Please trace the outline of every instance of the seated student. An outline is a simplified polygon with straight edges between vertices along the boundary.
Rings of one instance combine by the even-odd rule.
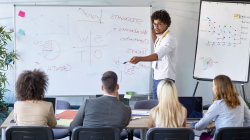
[[[44,126],[55,127],[57,123],[55,116],[53,107],[52,103],[43,101],[43,98],[48,85],[48,77],[44,72],[35,69],[34,71],[28,70],[20,74],[16,83],[15,87],[17,100],[18,100],[14,105],[14,117],[18,126]]]
[[[86,99],[79,109],[74,119],[70,124],[70,128],[71,132],[76,126],[85,126],[104,127],[114,127],[118,128],[121,132],[123,128],[124,128],[129,124],[131,116],[131,109],[123,103],[118,100],[119,97],[118,92],[119,86],[117,83],[117,76],[114,72],[110,71],[104,73],[102,79],[101,78],[102,82],[103,85],[101,87],[104,92],[104,96],[92,99]]]
[[[215,95],[215,98],[213,99],[213,103],[209,108],[207,112],[202,119],[198,122],[192,123],[191,126],[195,128],[197,130],[202,130],[207,127],[210,122],[214,119],[215,123],[215,127],[218,131],[219,128],[226,127],[242,127],[243,125],[243,121],[245,120],[247,124],[248,125],[249,125],[250,119],[250,114],[249,109],[246,104],[242,97],[237,94],[234,90],[234,88],[230,78],[227,76],[223,75],[219,75],[214,78],[213,83],[213,87],[212,89]],[[213,136],[208,134],[209,133],[202,133],[200,137],[200,139],[204,140],[208,140],[213,138]]]
[[[157,106],[150,110],[149,119],[148,129],[152,128],[153,127],[169,127],[171,128],[184,127],[186,126],[187,112],[186,108],[182,106],[179,102],[178,97],[177,90],[173,81],[169,80],[163,80],[158,84],[157,89],[157,95],[159,103]]]

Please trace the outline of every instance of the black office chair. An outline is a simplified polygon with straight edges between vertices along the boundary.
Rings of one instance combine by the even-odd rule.
[[[78,126],[73,129],[72,136],[72,140],[120,140],[120,132],[118,128],[110,127],[94,127]]]
[[[142,101],[137,101],[134,105],[134,109],[151,109],[158,105],[158,100],[140,100]],[[134,129],[134,131],[132,132],[135,137],[140,138],[140,129]]]
[[[214,136],[214,140],[250,140],[250,127],[223,127],[225,128],[221,128],[217,130],[216,131]]]
[[[44,126],[11,126],[7,128],[6,133],[6,140],[54,140],[54,135],[52,129],[48,127]]]
[[[146,140],[194,140],[194,131],[192,129],[188,128],[152,128],[147,131],[147,133]]]

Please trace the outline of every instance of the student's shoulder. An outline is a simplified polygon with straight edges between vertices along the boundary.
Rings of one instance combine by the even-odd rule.
[[[209,107],[214,106],[216,106],[221,105],[225,103],[224,100],[215,100],[211,106]]]

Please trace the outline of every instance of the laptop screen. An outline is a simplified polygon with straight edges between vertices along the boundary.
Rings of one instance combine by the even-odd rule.
[[[179,101],[187,110],[187,118],[202,118],[202,116],[203,118],[202,97],[179,97]]]
[[[45,97],[44,96],[43,101],[51,102],[53,105],[54,112],[55,114],[56,106],[56,97]]]

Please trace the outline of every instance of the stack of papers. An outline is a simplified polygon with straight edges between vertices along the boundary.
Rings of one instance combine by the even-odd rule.
[[[132,115],[134,115],[137,116],[135,115],[140,116],[149,116],[149,111],[136,111],[132,110]]]

